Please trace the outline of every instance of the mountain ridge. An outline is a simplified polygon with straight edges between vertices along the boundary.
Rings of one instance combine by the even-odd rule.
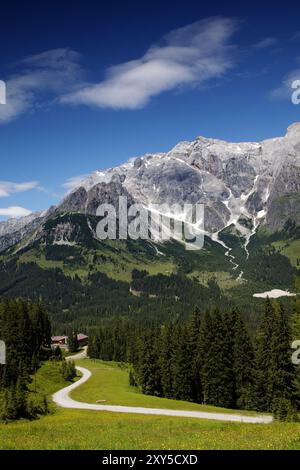
[[[257,232],[259,227],[264,226],[273,233],[282,229],[288,220],[300,224],[300,123],[294,123],[287,129],[286,136],[255,142],[230,143],[223,140],[200,137],[191,142],[185,141],[180,142],[168,152],[149,154],[134,158],[119,166],[103,171],[97,171],[89,175],[64,197],[61,203],[42,213],[37,213],[17,221],[0,222],[0,251],[4,251],[21,243],[20,247],[44,239],[44,227],[46,222],[68,213],[81,214],[94,217],[100,203],[110,203],[116,206],[119,196],[127,196],[129,205],[135,202],[141,203],[151,211],[152,204],[163,204],[176,205],[203,203],[205,208],[205,221],[204,232],[212,241],[221,245],[239,279],[243,278],[243,270],[236,270],[239,266],[232,251],[233,247],[226,242],[223,234],[229,231],[239,239],[245,255],[248,259],[251,239]],[[47,239],[49,243],[60,245],[74,245],[80,231],[68,223],[57,224],[54,232]],[[172,216],[184,219],[185,214],[174,211]],[[88,221],[88,226],[95,239],[95,230]]]

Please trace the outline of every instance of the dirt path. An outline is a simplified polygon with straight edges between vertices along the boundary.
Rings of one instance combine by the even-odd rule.
[[[92,374],[88,369],[77,366],[76,369],[83,375],[78,381],[63,389],[57,392],[53,396],[54,402],[59,406],[66,408],[79,409],[125,413],[150,415],[173,416],[180,417],[204,419],[235,422],[250,423],[259,423],[266,424],[272,422],[273,418],[270,416],[248,416],[236,414],[215,413],[211,412],[190,411],[152,408],[134,407],[125,406],[105,405],[94,404],[75,401],[69,396],[70,392],[77,388],[88,380]],[[68,359],[75,359],[77,356],[73,356]],[[80,356],[81,358],[86,356]]]

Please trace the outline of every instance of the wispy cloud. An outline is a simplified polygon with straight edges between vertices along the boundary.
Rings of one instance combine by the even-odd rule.
[[[16,118],[23,113],[32,111],[48,103],[52,99],[63,93],[74,89],[81,83],[82,71],[79,65],[80,56],[77,52],[67,49],[55,49],[38,54],[24,59],[14,65],[16,72],[6,80],[6,104],[0,107],[0,123],[6,123]]]
[[[106,78],[98,84],[91,84],[73,93],[65,95],[62,99],[63,103],[80,104],[85,104],[102,108],[123,109],[135,109],[144,107],[151,98],[163,92],[187,85],[199,85],[211,79],[221,77],[234,65],[233,54],[235,47],[229,43],[238,27],[238,21],[230,18],[214,17],[194,23],[171,32],[163,38],[160,44],[151,46],[141,58],[110,67],[106,73]]]
[[[10,206],[12,207],[2,208],[0,206],[0,216],[3,216],[11,218],[17,218],[26,216],[31,214],[32,211],[29,210],[25,208],[17,206]]]
[[[70,178],[65,181],[62,185],[67,191],[71,191],[76,188],[80,186],[80,184],[90,175],[86,174],[82,174],[82,175],[75,176]]]
[[[85,105],[113,109],[137,109],[145,107],[152,98],[164,92],[203,85],[226,75],[235,66],[237,46],[233,42],[233,37],[240,24],[239,20],[233,18],[213,17],[196,22],[172,31],[161,39],[157,44],[151,45],[143,56],[108,68],[105,73],[105,78],[99,83],[86,83],[85,72],[81,65],[81,55],[76,51],[66,48],[49,50],[26,58],[14,64],[14,74],[7,78],[7,104],[0,107],[0,124],[9,122],[26,113],[54,104]],[[279,41],[274,37],[264,37],[251,47],[252,53],[275,46]]]
[[[292,83],[296,80],[300,80],[300,57],[296,59],[299,65],[298,67],[292,70],[283,77],[282,82],[279,87],[276,88],[272,90],[271,91],[269,95],[270,99],[274,100],[278,100],[291,99],[292,94],[293,90],[292,87]]]
[[[39,183],[36,181],[32,181],[20,183],[18,183],[7,181],[0,181],[0,197],[8,197],[12,195],[13,194],[39,188]]]
[[[274,37],[268,37],[264,38],[255,44],[254,44],[253,48],[258,50],[262,49],[266,49],[276,45],[278,42],[278,40]]]
[[[291,39],[293,40],[297,40],[300,39],[300,31],[297,32],[293,35]]]

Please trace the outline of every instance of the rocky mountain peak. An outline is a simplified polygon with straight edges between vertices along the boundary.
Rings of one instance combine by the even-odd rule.
[[[205,233],[217,241],[220,230],[232,226],[244,238],[246,246],[259,225],[264,223],[273,231],[279,230],[289,218],[300,224],[300,123],[294,123],[289,127],[285,136],[257,142],[229,142],[212,138],[198,137],[193,141],[183,141],[174,146],[168,153],[148,153],[140,157],[134,158],[117,167],[95,172],[83,179],[73,191],[69,193],[57,208],[47,213],[46,219],[55,215],[69,212],[95,215],[98,206],[102,203],[115,203],[120,195],[127,195],[129,202],[138,202],[149,208],[154,204],[183,205],[187,203],[200,203],[205,205]],[[31,220],[24,219],[0,225],[0,239],[9,234],[31,226]],[[174,217],[183,217],[184,213],[174,213]],[[34,220],[40,219],[38,215]]]

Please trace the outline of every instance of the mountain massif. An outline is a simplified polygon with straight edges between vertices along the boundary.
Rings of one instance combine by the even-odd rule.
[[[150,303],[168,291],[176,304],[184,295],[178,296],[177,289],[167,290],[173,276],[180,278],[177,283],[190,283],[187,290],[208,289],[215,283],[222,294],[213,289],[212,301],[221,296],[248,304],[254,293],[276,288],[282,288],[294,291],[299,290],[300,229],[300,122],[289,127],[285,136],[254,143],[233,143],[200,137],[191,142],[182,142],[166,153],[147,154],[130,160],[123,165],[103,171],[97,171],[81,181],[64,199],[59,205],[24,218],[0,223],[0,248],[1,254],[0,277],[2,295],[20,295],[22,285],[28,296],[40,297],[49,302],[51,297],[44,285],[48,284],[58,291],[64,283],[75,284],[71,289],[83,289],[82,296],[88,295],[84,287],[96,284],[102,275],[102,287],[122,282],[128,299],[141,302],[141,293]],[[172,214],[173,219],[184,219],[185,215],[180,209],[185,204],[204,204],[204,249],[192,254],[185,250],[183,244],[175,240],[163,243],[152,240],[111,240],[101,241],[96,238],[97,209],[100,204],[108,202],[117,206],[119,196],[126,196],[129,204],[136,202],[141,204],[150,211],[153,204],[176,206]],[[71,320],[75,317],[75,306],[82,301],[77,297],[54,307],[57,314],[74,309]],[[134,287],[133,272],[143,272],[143,282],[135,282],[141,287]]]

